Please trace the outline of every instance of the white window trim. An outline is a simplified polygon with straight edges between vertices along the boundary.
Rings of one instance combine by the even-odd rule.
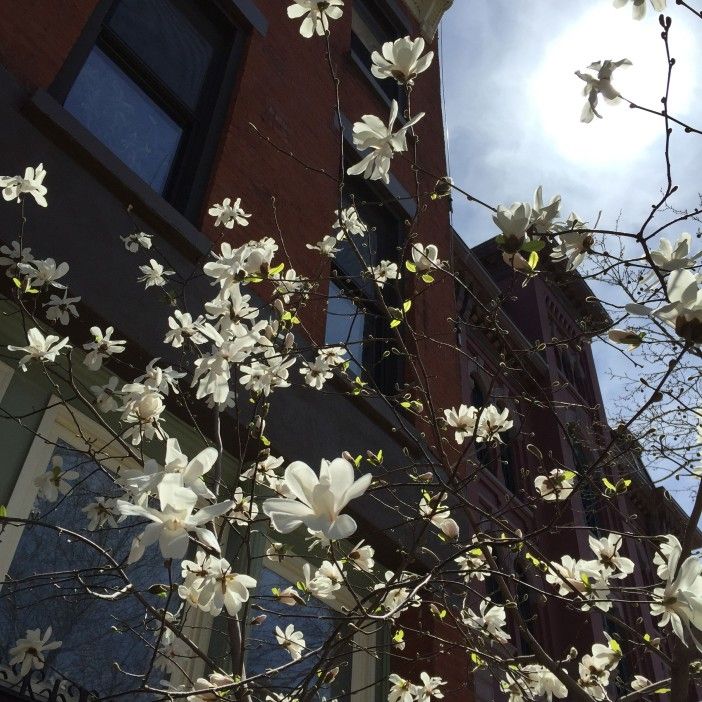
[[[78,451],[89,449],[88,441],[94,440],[101,449],[114,442],[114,437],[103,427],[74,408],[68,408],[57,396],[52,396],[43,415],[7,505],[7,512],[10,517],[29,518],[38,495],[38,489],[34,482],[47,468],[58,442],[62,441]],[[16,552],[25,526],[14,526],[5,530],[0,541],[0,591]],[[208,649],[210,634],[207,624],[212,618],[199,610],[190,612],[184,624],[184,631],[203,651]],[[177,670],[171,677],[171,684],[180,684],[188,678],[193,681],[204,673],[205,662],[199,659],[189,659],[178,662],[186,675]],[[2,398],[5,366],[0,363],[0,399]],[[130,465],[130,459],[124,459],[121,452],[120,464],[137,468],[137,463]],[[87,442],[76,433],[76,422],[80,425],[81,431]],[[109,454],[103,464],[109,465]],[[5,386],[10,385],[7,379]]]
[[[377,635],[359,631],[353,636],[354,648],[351,665],[351,696],[354,702],[375,702],[377,686],[376,659],[366,651],[376,647]],[[304,578],[302,569],[305,559],[294,556],[287,556],[281,561],[275,561],[265,558],[262,567],[270,570],[293,585]],[[353,609],[356,605],[355,600],[345,587],[335,592],[335,600],[317,600],[322,604],[340,612]]]
[[[5,394],[11,382],[12,378],[14,374],[14,369],[5,363],[0,361],[0,403],[4,398]]]

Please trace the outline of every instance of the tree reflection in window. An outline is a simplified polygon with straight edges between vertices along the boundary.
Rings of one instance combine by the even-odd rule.
[[[56,675],[90,691],[95,691],[102,698],[134,690],[140,686],[153,655],[154,631],[159,627],[134,597],[129,596],[113,601],[102,600],[87,593],[76,574],[94,591],[108,595],[126,584],[124,580],[108,570],[109,562],[98,550],[49,528],[27,525],[24,529],[5,581],[0,584],[0,661],[8,661],[8,649],[29,629],[53,627],[53,640],[62,640],[62,646],[46,655],[46,677]],[[63,471],[73,470],[79,473],[70,493],[53,503],[37,497],[32,510],[32,518],[49,525],[59,525],[88,537],[118,562],[125,562],[132,540],[144,528],[130,520],[119,523],[118,528],[105,528],[92,532],[87,531],[88,519],[82,509],[99,496],[115,497],[121,493],[101,467],[84,454],[60,442],[54,454],[63,458]],[[136,589],[154,606],[164,607],[164,600],[148,593],[148,588],[155,583],[168,583],[169,577],[157,545],[149,548],[143,558],[127,570]],[[166,676],[163,671],[155,670],[148,679],[155,685]],[[172,564],[172,577],[179,579],[179,564]],[[121,700],[135,699],[137,695],[125,694]],[[130,678],[117,668],[138,675]]]
[[[263,678],[260,684],[267,689],[283,693],[293,692],[298,686],[306,681],[308,689],[319,681],[316,672],[322,654],[308,655],[327,643],[334,634],[343,618],[336,610],[316,599],[310,598],[307,605],[291,607],[278,602],[270,595],[274,586],[283,589],[290,584],[267,567],[260,571],[255,595],[257,603],[266,611],[267,617],[261,625],[249,628],[246,655],[246,676],[258,675],[290,663],[292,658],[287,651],[277,643],[275,636],[276,625],[284,630],[291,623],[304,634],[306,648],[303,652],[303,659],[275,674]],[[333,661],[331,668],[339,666],[339,674],[331,684],[319,687],[314,697],[304,698],[319,702],[323,699],[344,702],[351,700],[351,667],[352,653],[348,643],[342,642],[346,633],[342,632],[341,643],[335,645],[324,658]]]

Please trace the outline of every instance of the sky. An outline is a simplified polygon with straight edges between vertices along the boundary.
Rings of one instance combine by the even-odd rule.
[[[649,6],[644,20],[632,20],[631,6],[615,10],[611,0],[456,0],[441,24],[440,39],[450,175],[459,186],[492,205],[532,200],[534,189],[542,184],[546,200],[560,193],[564,216],[573,210],[585,221],[594,222],[601,211],[600,228],[637,231],[665,186],[664,120],[629,108],[626,104],[602,105],[603,119],[587,124],[580,123],[584,83],[573,73],[600,59],[630,59],[634,65],[617,69],[612,84],[631,101],[657,109],[665,90],[666,60],[658,16]],[[702,98],[702,42],[694,42],[702,22],[669,0],[671,54],[675,57],[669,113],[695,124]],[[702,188],[699,177],[702,137],[675,132],[671,148],[674,182],[680,187],[673,204],[680,207],[696,205]],[[453,225],[468,244],[476,244],[498,233],[489,213],[472,203],[454,198]],[[608,416],[612,417],[623,386],[609,381],[607,370],[624,371],[624,356],[597,342],[593,347]],[[685,506],[690,502],[677,483],[666,485]],[[669,238],[694,229],[690,222],[668,231]]]

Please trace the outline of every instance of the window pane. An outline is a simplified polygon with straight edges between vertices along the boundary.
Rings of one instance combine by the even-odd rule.
[[[316,599],[310,598],[306,606],[292,608],[274,600],[270,593],[273,587],[283,589],[290,584],[268,568],[263,568],[259,574],[256,592],[257,601],[269,614],[263,624],[249,629],[246,656],[246,670],[248,676],[263,673],[267,670],[291,663],[291,656],[275,639],[276,625],[284,630],[290,624],[303,633],[306,646],[304,654],[321,646],[333,635],[343,618],[338,612]],[[321,687],[313,699],[317,702],[324,698],[342,701],[350,700],[351,670],[351,654],[347,651],[340,651],[336,646],[333,667],[338,665],[340,672],[332,684]],[[263,682],[266,687],[283,692],[291,691],[306,678],[309,673],[316,670],[320,657],[312,655]],[[318,680],[313,672],[313,683]]]
[[[346,295],[345,291],[333,282],[330,281],[325,336],[325,344],[336,345],[334,344],[346,345],[351,359],[349,370],[353,375],[361,375],[362,371],[363,345],[365,318],[363,313]]]
[[[114,662],[130,673],[145,674],[150,660],[155,624],[145,619],[143,607],[131,596],[111,602],[88,595],[72,572],[80,571],[84,580],[94,591],[109,593],[124,586],[124,580],[105,571],[106,560],[98,551],[79,541],[73,541],[48,528],[25,526],[15,556],[0,590],[0,660],[7,661],[9,648],[30,629],[53,627],[52,640],[62,641],[61,647],[46,654],[47,677],[55,674],[103,697],[138,687],[142,678],[130,678],[116,669]],[[52,502],[37,498],[32,513],[43,522],[69,528],[91,539],[119,561],[126,559],[133,537],[144,528],[123,521],[118,529],[110,528],[87,531],[88,517],[81,510],[98,496],[115,496],[123,491],[116,490],[111,479],[84,455],[61,443],[54,454],[63,458],[62,471],[75,470],[80,476],[69,482],[75,487],[65,498]],[[134,584],[155,607],[164,607],[164,601],[143,591],[154,583],[170,582],[157,545],[153,545],[128,572]],[[165,677],[162,671],[154,671],[150,682],[156,684]],[[173,577],[178,580],[181,567],[176,563],[172,567]],[[57,572],[66,574],[43,579],[37,576]],[[22,581],[30,577],[31,587]],[[134,699],[129,695],[119,699]]]
[[[120,0],[108,21],[108,26],[158,77],[162,83],[192,109],[196,107],[214,51],[210,43],[169,0]]]
[[[157,192],[163,193],[181,138],[183,130],[130,79],[126,76],[124,72],[99,49],[94,47],[65,100],[65,108],[70,112],[128,166]]]

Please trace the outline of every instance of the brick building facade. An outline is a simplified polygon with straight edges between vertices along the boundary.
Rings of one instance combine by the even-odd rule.
[[[0,171],[10,173],[42,161],[47,169],[51,207],[32,211],[25,233],[40,254],[69,260],[71,292],[82,297],[86,323],[112,323],[137,358],[151,359],[162,340],[160,304],[131,283],[135,269],[119,238],[137,228],[153,233],[172,268],[190,270],[222,236],[206,213],[209,203],[240,196],[259,236],[272,232],[284,242],[291,264],[300,274],[314,276],[319,264],[305,246],[327,235],[338,200],[337,175],[341,143],[351,163],[357,158],[348,126],[365,114],[387,115],[392,94],[371,75],[363,58],[369,42],[423,33],[429,43],[449,0],[353,0],[334,27],[331,59],[341,86],[339,112],[323,39],[302,41],[283,4],[272,0],[143,0],[141,21],[134,25],[136,0],[26,0],[20,3],[0,2]],[[510,334],[498,337],[480,325],[484,312],[448,280],[441,280],[421,294],[411,311],[412,325],[447,348],[418,341],[437,408],[492,401],[513,406],[520,420],[508,449],[471,456],[485,468],[471,487],[472,497],[488,515],[497,511],[514,527],[529,533],[544,516],[529,499],[538,462],[526,446],[533,442],[563,465],[588,464],[588,447],[604,446],[610,437],[589,345],[532,350],[538,340],[579,336],[582,320],[603,314],[588,305],[586,284],[577,280],[569,291],[538,279],[505,304],[499,322]],[[269,439],[278,453],[314,464],[345,449],[354,454],[382,445],[387,462],[402,465],[404,447],[393,431],[393,417],[382,405],[346,396],[317,396],[293,388],[271,406]],[[446,170],[439,67],[436,59],[412,92],[412,109],[425,112],[416,149],[421,170],[414,173],[408,160],[396,159],[388,188],[353,182],[358,199],[393,201],[370,215],[401,241],[408,221],[417,215],[412,195],[431,192]],[[7,465],[0,479],[0,504],[22,505],[28,459],[36,449],[35,437],[62,423],[49,410],[51,391],[39,373],[18,374],[10,356],[4,359],[0,389],[6,414],[26,416],[21,431],[13,421],[0,421]],[[417,220],[421,238],[453,254],[453,265],[476,298],[487,300],[514,291],[511,274],[490,242],[470,252],[450,225],[449,199],[426,203]],[[556,559],[563,553],[587,555],[587,529],[613,529],[629,522],[636,500],[657,502],[657,492],[642,470],[635,497],[605,503],[594,494],[576,496],[554,519],[577,528],[543,540],[542,548]],[[483,673],[471,674],[468,660],[433,643],[434,651],[421,650],[423,641],[410,635],[405,653],[385,660],[383,671],[416,672],[415,654],[425,669],[449,681],[450,700],[492,700],[497,683]],[[600,616],[549,610],[548,606],[517,593],[547,649],[561,653],[576,638],[584,650],[604,625]],[[361,506],[358,511],[359,532],[376,546],[379,559],[391,568],[399,550],[391,515]],[[326,290],[307,309],[305,327],[315,343],[329,341]],[[144,121],[130,129],[127,110],[105,130],[105,106],[120,85],[121,106],[130,105]],[[7,243],[18,235],[17,211],[1,208],[0,237]],[[1,344],[18,343],[21,331],[10,317],[0,325]],[[451,638],[425,611],[418,611],[413,625]],[[178,417],[181,446],[198,445],[186,421]],[[555,420],[551,407],[561,402],[580,406]],[[676,508],[669,502],[656,529],[664,531]],[[354,697],[362,702],[381,700],[381,687]],[[179,53],[153,52],[147,47],[171,41]],[[513,403],[527,394],[543,398],[541,406]],[[192,296],[206,299],[206,282],[194,282]],[[158,127],[158,142],[146,143],[150,123]],[[647,554],[630,553],[636,563],[646,563]],[[0,553],[6,557],[4,576],[15,552]],[[519,632],[514,631],[515,646],[524,649]],[[186,50],[190,62],[173,61]]]

